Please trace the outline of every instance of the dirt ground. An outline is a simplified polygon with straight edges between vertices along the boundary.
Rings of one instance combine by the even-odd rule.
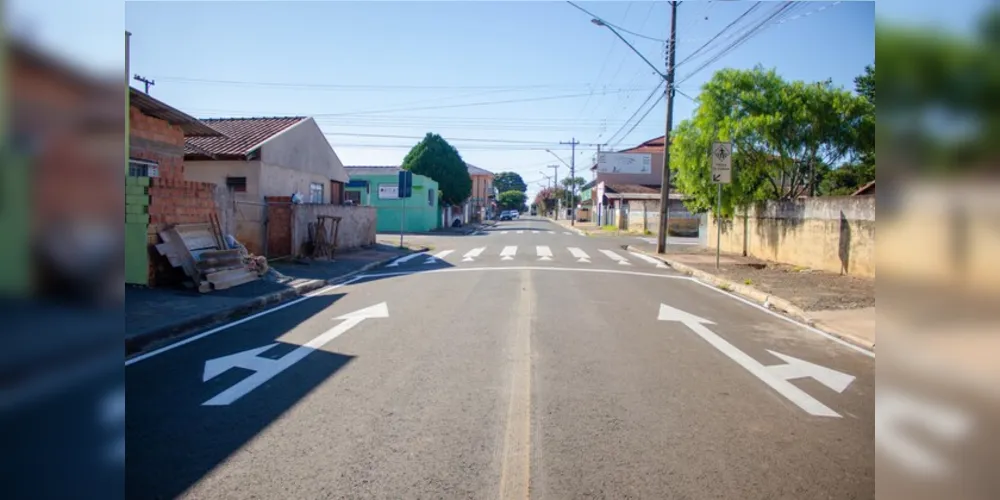
[[[705,250],[670,256],[670,258],[735,282],[750,285],[760,290],[788,300],[805,311],[858,309],[875,306],[875,280],[832,273],[731,255],[724,255],[720,260],[720,268],[716,270],[714,251]]]

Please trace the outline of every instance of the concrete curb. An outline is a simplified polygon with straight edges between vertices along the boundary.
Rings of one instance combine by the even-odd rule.
[[[546,219],[562,227],[567,230],[572,231],[582,236],[589,236],[590,233],[577,228],[573,226],[567,226],[560,223],[555,219],[550,218],[546,217]]]
[[[125,353],[126,357],[141,353],[152,344],[171,339],[178,339],[241,317],[245,317],[273,306],[289,301],[326,286],[341,283],[374,268],[395,260],[397,256],[369,263],[354,271],[326,280],[310,280],[298,283],[287,289],[254,298],[230,308],[186,319],[143,331],[125,339]],[[411,250],[412,253],[427,252],[426,246]]]
[[[627,251],[647,255],[662,261],[675,270],[709,284],[725,289],[754,301],[770,309],[783,312],[801,322],[851,344],[875,352],[875,344],[868,339],[864,339],[850,333],[839,331],[810,317],[807,312],[783,298],[766,293],[751,286],[731,281],[684,264],[655,253],[648,252],[630,245],[624,245]]]

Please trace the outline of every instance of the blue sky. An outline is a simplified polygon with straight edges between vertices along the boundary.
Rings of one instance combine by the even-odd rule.
[[[315,116],[345,164],[397,164],[421,135],[432,130],[451,140],[468,162],[495,171],[516,170],[537,190],[544,180],[539,171],[559,161],[544,149],[549,148],[569,163],[568,139],[625,148],[663,133],[664,104],[660,103],[628,134],[634,122],[627,122],[659,82],[659,77],[609,31],[591,24],[590,17],[564,2],[126,2],[123,17],[112,2],[68,2],[64,0],[14,0],[11,10],[30,35],[99,69],[121,68],[118,36],[113,29],[92,33],[79,30],[89,20],[114,26],[120,19],[132,34],[131,71],[156,80],[150,94],[197,117],[299,115]],[[774,19],[766,29],[727,55],[692,74],[708,57],[696,58],[678,66],[679,90],[695,98],[701,85],[720,67],[774,67],[786,78],[812,81],[831,78],[836,85],[852,88],[852,79],[874,60],[874,15],[903,16],[912,23],[932,18],[931,3],[884,0],[877,9],[872,2],[802,2],[795,10]],[[751,2],[684,1],[678,9],[678,58],[680,62],[750,7]],[[655,39],[665,39],[670,22],[667,2],[581,2],[583,7],[614,24]],[[659,68],[665,66],[663,42],[624,35]],[[944,9],[937,22],[960,28],[971,18],[972,7]],[[691,115],[696,104],[679,94],[675,106],[675,123]],[[577,150],[577,166],[587,165],[595,149],[590,145]],[[747,19],[761,19],[779,4],[766,1]]]

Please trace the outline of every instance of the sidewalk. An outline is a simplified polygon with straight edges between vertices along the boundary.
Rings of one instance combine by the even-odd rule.
[[[814,270],[725,253],[720,256],[720,267],[715,267],[715,249],[697,246],[680,249],[671,248],[663,255],[655,253],[655,246],[647,244],[628,245],[627,249],[659,258],[676,270],[771,308],[784,312],[794,318],[859,347],[874,350],[876,333],[875,326],[875,280]]]
[[[367,249],[336,255],[334,261],[315,261],[308,264],[285,261],[272,261],[270,272],[259,280],[232,288],[203,294],[193,290],[166,288],[125,287],[125,338],[126,356],[148,349],[155,343],[227,322],[256,312],[275,304],[287,301],[324,286],[330,281],[339,280],[383,264],[411,251],[382,245],[377,245]]]
[[[571,220],[565,219],[557,219],[548,218],[548,220],[568,229],[582,233],[589,236],[616,236],[620,234],[622,236],[646,236],[640,232],[623,230],[618,231],[608,226],[603,227],[597,226],[595,222],[582,222],[578,221],[573,225]]]

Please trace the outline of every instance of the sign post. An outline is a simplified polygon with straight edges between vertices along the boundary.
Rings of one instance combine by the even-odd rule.
[[[412,196],[412,172],[405,170],[401,170],[398,175],[398,183],[397,190],[398,196],[401,201],[400,242],[399,247],[403,248],[403,243],[406,215],[406,199]]]
[[[712,148],[710,155],[712,182],[717,185],[717,210],[716,215],[717,237],[716,268],[720,268],[721,238],[721,207],[722,185],[731,183],[732,142],[714,142]]]

